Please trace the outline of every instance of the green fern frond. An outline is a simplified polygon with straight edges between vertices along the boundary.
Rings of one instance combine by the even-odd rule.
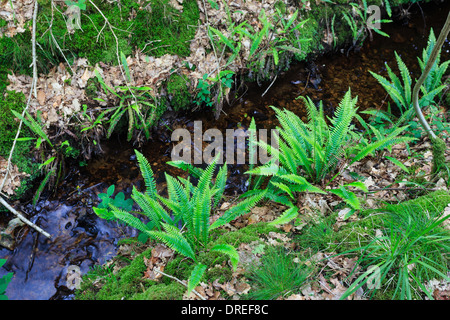
[[[170,216],[158,202],[157,200],[158,194],[154,199],[147,194],[139,192],[133,185],[133,189],[131,197],[138,205],[142,209],[142,213],[147,216],[150,220],[154,222],[156,227],[160,229],[163,222],[168,223],[172,221]]]
[[[341,187],[337,189],[333,189],[329,190],[331,193],[335,194],[341,198],[355,210],[359,210],[361,206],[358,197],[352,192],[346,189],[346,187],[342,186]]]
[[[148,231],[148,230],[145,224],[139,219],[133,216],[133,215],[126,211],[117,208],[111,205],[110,205],[112,209],[110,214],[113,214],[115,218],[136,229],[142,232],[144,232]]]
[[[135,150],[135,153],[140,167],[141,173],[144,179],[144,182],[146,186],[146,191],[147,195],[151,197],[156,195],[157,194],[156,183],[154,179],[154,175],[150,165],[148,161],[139,151]]]
[[[232,221],[240,216],[245,214],[249,212],[251,208],[255,206],[257,203],[263,199],[267,192],[268,191],[264,190],[259,193],[247,198],[231,208],[225,211],[223,215],[218,218],[215,222],[213,222],[209,228],[210,231]]]
[[[215,180],[214,187],[216,191],[215,190],[214,197],[214,203],[213,208],[215,208],[218,204],[222,197],[225,190],[228,173],[227,163],[226,163],[220,168]]]
[[[236,249],[232,246],[228,244],[218,244],[213,247],[210,251],[213,252],[217,252],[228,255],[232,264],[234,272],[235,271],[236,271],[239,261],[239,255]]]
[[[163,224],[164,230],[166,231],[153,231],[143,230],[146,234],[155,239],[155,238],[161,241],[165,244],[170,248],[179,253],[195,261],[197,261],[195,254],[190,244],[183,235],[178,228],[175,227],[168,224]]]
[[[196,178],[199,178],[203,173],[203,169],[196,167],[191,164],[184,162],[186,161],[180,160],[176,160],[174,161],[168,161],[167,164],[183,170],[188,172],[193,176]]]
[[[191,294],[190,293],[200,282],[207,268],[207,266],[202,264],[197,264],[192,271],[188,281],[187,292],[187,294]]]
[[[291,206],[291,207],[284,211],[281,216],[270,222],[269,225],[276,225],[285,224],[291,221],[297,217],[298,215],[298,207],[295,206]]]

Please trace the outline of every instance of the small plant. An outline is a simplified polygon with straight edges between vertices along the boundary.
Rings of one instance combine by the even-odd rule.
[[[61,158],[64,158],[64,144],[61,144],[59,148],[54,146],[48,135],[44,130],[44,125],[40,119],[39,111],[36,115],[36,120],[25,109],[24,116],[13,110],[11,110],[15,116],[19,119],[37,136],[36,140],[35,149],[40,151],[44,162],[39,165],[39,170],[44,169],[44,173],[45,175],[37,189],[33,198],[33,206],[36,206],[40,196],[46,186],[55,175],[58,180],[62,175],[62,163]],[[50,153],[56,154],[56,156],[50,155],[46,160],[44,151],[45,147],[50,147],[51,149]],[[17,140],[31,140],[35,138],[29,137],[20,138]],[[56,181],[52,181],[51,186],[56,185]]]
[[[14,274],[11,271],[1,278],[0,279],[0,300],[8,300],[8,298],[5,293],[8,285],[12,279],[12,278]],[[6,263],[6,259],[0,259],[0,268]]]
[[[294,193],[307,192],[326,193],[315,185],[329,183],[347,166],[366,157],[370,154],[400,142],[410,141],[410,138],[398,137],[404,128],[400,128],[385,136],[379,134],[372,142],[362,138],[362,134],[355,134],[352,122],[356,115],[357,97],[353,98],[349,89],[335,111],[334,117],[329,119],[330,125],[325,120],[322,101],[317,109],[311,99],[302,97],[305,103],[308,115],[308,122],[304,122],[296,115],[290,111],[273,108],[281,125],[277,128],[280,134],[279,151],[265,143],[259,143],[262,147],[266,148],[279,163],[271,162],[248,171],[249,174],[264,176],[271,176],[266,197],[289,206],[288,210],[275,222],[279,223],[288,221],[297,215],[299,209],[290,201],[296,199]],[[367,189],[363,183],[356,181],[329,191],[343,199],[352,208],[349,215],[360,208],[359,199],[348,189],[352,186],[367,192]],[[260,192],[257,185],[248,194]]]
[[[371,21],[368,12],[369,14],[369,8],[366,0],[362,0],[362,5],[355,3],[350,3],[352,9],[352,13],[342,12],[344,19],[347,23],[351,29],[353,38],[353,46],[360,46],[368,33],[372,40],[372,30],[377,33],[388,38],[390,36],[375,26],[378,24],[392,22],[389,20],[384,19]],[[356,20],[355,17],[359,17],[359,21]]]
[[[208,83],[208,76],[206,73],[199,81],[197,87],[198,91],[196,96],[196,100],[194,101],[198,106],[202,105],[206,105],[208,107],[212,107],[214,103],[211,99],[211,89],[212,85]]]
[[[98,206],[98,208],[102,208],[107,209],[111,206],[122,209],[128,211],[132,211],[133,201],[132,199],[125,199],[125,196],[123,192],[118,193],[113,197],[115,189],[115,185],[112,185],[108,188],[106,193],[101,193],[97,196],[101,199],[101,201]]]
[[[301,45],[311,40],[300,36],[300,30],[309,20],[297,22],[298,10],[287,20],[281,11],[277,7],[277,13],[274,20],[268,18],[264,10],[262,10],[259,18],[262,28],[258,32],[248,23],[241,25],[238,32],[250,40],[250,45],[248,49],[248,68],[254,72],[257,81],[265,80],[270,77],[269,70],[275,71],[280,70],[285,67],[285,63],[281,63],[281,59],[288,60],[290,58],[282,53],[290,53],[291,55],[298,55],[302,54]]]
[[[424,82],[422,91],[424,94],[435,91],[440,98],[443,90],[446,86],[443,84],[442,79],[446,72],[450,63],[450,59],[441,63],[440,62],[440,50],[435,61],[429,73]],[[431,27],[427,47],[423,50],[422,55],[422,59],[418,58],[419,65],[422,72],[425,70],[426,63],[430,60],[431,54],[433,49],[436,44],[436,38],[433,30]],[[425,105],[429,105],[433,103],[434,94],[428,97],[429,101],[423,102]]]
[[[401,75],[401,79],[394,73],[387,63],[385,64],[389,79],[370,71],[371,75],[380,83],[398,107],[402,114],[412,108],[412,82],[411,73],[408,68],[396,51],[395,56],[399,70]],[[446,71],[450,62],[449,60],[440,64],[439,55],[432,69],[421,87],[422,96],[419,101],[419,106],[422,108],[433,103],[435,98],[440,95],[446,86],[442,82],[442,78]],[[423,50],[422,59],[418,58],[420,67],[421,67],[422,73],[429,58],[436,41],[433,31],[432,29],[430,32],[427,48]]]
[[[385,289],[392,289],[393,294],[392,298],[406,299],[410,300],[420,298],[423,293],[429,298],[433,299],[432,293],[424,286],[424,282],[437,278],[442,278],[449,282],[450,278],[445,274],[448,270],[448,258],[450,233],[441,227],[443,223],[449,217],[439,213],[430,212],[418,206],[401,206],[395,211],[387,212],[384,216],[385,226],[382,235],[375,237],[369,244],[353,250],[360,251],[362,255],[359,259],[357,265],[363,267],[365,271],[352,283],[341,299],[344,299],[357,290],[365,285],[372,296],[385,285]]]
[[[110,204],[111,211],[104,208],[94,208],[94,212],[103,219],[117,219],[137,229],[147,236],[157,241],[161,241],[180,254],[193,260],[196,264],[190,276],[188,287],[189,293],[200,282],[207,267],[198,261],[198,251],[205,250],[225,254],[230,257],[233,268],[237,267],[239,257],[235,248],[228,244],[218,244],[211,248],[208,246],[210,238],[210,231],[223,225],[246,213],[263,197],[264,193],[244,200],[228,210],[214,222],[210,224],[209,218],[212,210],[217,207],[225,189],[225,184],[227,176],[227,169],[226,164],[220,168],[213,183],[213,174],[215,170],[217,158],[204,170],[200,169],[193,170],[198,177],[198,182],[195,186],[190,180],[179,177],[176,179],[166,174],[168,198],[158,195],[156,185],[150,165],[140,152],[136,151],[137,157],[147,190],[143,193],[133,187],[132,198],[141,209],[140,213],[148,218],[149,222],[145,224],[138,218],[126,211],[117,208]],[[190,168],[189,164],[181,162],[174,162],[173,165],[185,168]]]
[[[208,107],[214,107],[216,115],[216,118],[222,109],[222,106],[225,98],[228,102],[228,96],[234,81],[233,76],[234,76],[234,72],[230,70],[222,70],[214,77],[210,77],[206,74],[199,81],[197,87],[198,90],[195,102],[197,106],[204,105]]]
[[[99,72],[95,70],[96,77],[106,93],[109,92],[113,94],[118,100],[118,105],[117,105],[102,112],[98,118],[103,119],[106,114],[111,114],[108,121],[109,125],[107,132],[107,137],[109,138],[116,128],[119,122],[125,114],[128,116],[128,127],[127,140],[130,141],[132,139],[136,129],[143,132],[146,139],[150,139],[150,129],[156,119],[157,105],[149,101],[154,101],[154,98],[150,94],[151,88],[143,86],[139,87],[126,85],[113,88],[109,87],[104,81]],[[131,77],[126,64],[123,65],[128,79]],[[123,63],[126,63],[126,59],[122,59]],[[95,127],[95,121],[93,125]]]
[[[297,263],[293,261],[293,257],[282,247],[269,247],[266,253],[263,255],[259,264],[251,268],[248,277],[252,284],[252,289],[248,295],[248,299],[265,300],[270,300],[292,294],[299,290],[305,282],[310,274],[311,270],[304,264]]]

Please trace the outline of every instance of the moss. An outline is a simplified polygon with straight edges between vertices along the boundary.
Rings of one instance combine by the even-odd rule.
[[[109,274],[105,281],[105,277],[99,277],[98,272],[96,273],[91,272],[84,276],[81,289],[77,293],[76,298],[80,300],[112,300],[131,299],[136,293],[141,293],[143,288],[147,288],[155,284],[155,282],[143,279],[143,275],[147,268],[144,262],[144,257],[149,258],[151,255],[152,248],[149,249],[135,257],[128,266],[123,267],[116,275]],[[99,290],[95,284],[99,279],[103,279],[103,284]]]
[[[199,18],[199,9],[195,0],[186,0],[183,4],[183,12],[181,13],[169,5],[169,0],[153,0],[151,6],[151,14],[142,10],[138,11],[135,20],[135,24],[134,33],[131,42],[132,45],[140,48],[145,48],[144,52],[153,56],[159,57],[165,54],[171,54],[178,55],[182,57],[190,55],[190,41],[195,36],[196,28]]]
[[[191,103],[191,95],[189,89],[189,80],[185,75],[174,74],[170,76],[167,82],[167,92],[169,96],[170,105],[176,112],[183,109],[187,109]]]
[[[414,209],[423,211],[427,211],[431,213],[442,213],[443,211],[450,202],[450,192],[442,190],[438,190],[412,200],[411,200],[397,204],[386,205],[382,210],[390,212],[395,212],[402,208],[408,208],[412,210]]]
[[[73,34],[68,33],[65,17],[55,10],[52,18],[51,1],[40,1],[39,11],[37,21],[37,48],[39,72],[45,73],[60,62],[65,61],[64,55],[70,62],[77,58],[87,58],[92,65],[100,62],[118,64],[117,58],[116,47],[126,55],[130,55],[136,47],[145,48],[145,52],[155,56],[160,56],[167,53],[182,56],[190,55],[190,40],[194,37],[199,16],[199,11],[195,0],[185,1],[182,14],[169,5],[169,0],[152,0],[151,11],[143,10],[135,0],[121,0],[120,5],[98,0],[94,2],[114,28],[115,37],[105,22],[104,18],[93,5],[87,4],[86,10],[81,12],[81,29],[77,29]],[[18,34],[11,38],[7,37],[0,37],[0,63],[19,73],[31,74],[31,34],[28,28],[32,22],[28,22],[25,28],[26,32]],[[52,34],[48,31],[51,22]],[[62,49],[64,57],[58,47]],[[55,39],[59,46],[54,44]],[[66,7],[61,7],[61,12]]]
[[[260,222],[261,223],[252,224],[238,230],[231,232],[222,229],[218,230],[214,230],[212,234],[213,241],[208,245],[211,247],[217,244],[228,244],[232,245],[236,247],[243,243],[248,243],[259,240],[261,236],[269,233],[270,232],[281,232],[277,228],[266,223]]]
[[[0,66],[0,95],[3,95],[4,92],[9,83],[8,80],[8,74],[10,73],[8,69],[5,66],[1,65]]]
[[[260,240],[261,236],[272,231],[277,232],[281,231],[275,227],[270,226],[266,223],[257,223],[245,227],[241,229],[230,232],[226,230],[220,229],[213,230],[208,248],[211,248],[218,244],[230,244],[236,248],[242,243],[248,243]],[[208,266],[208,269],[205,275],[205,279],[223,281],[231,279],[231,268],[228,262],[229,258],[228,256],[214,252],[205,251],[198,253],[198,262]],[[165,270],[170,274],[180,279],[188,279],[194,266],[191,260],[182,257],[178,257],[170,262],[169,262]]]
[[[101,90],[100,89],[100,85],[97,78],[90,78],[87,82],[85,90],[86,96],[91,99],[97,98],[97,91]]]
[[[26,105],[25,101],[25,97],[23,93],[14,91],[0,90],[0,156],[6,159],[8,159],[18,128],[19,123],[11,111],[22,113]],[[20,199],[28,195],[33,186],[33,182],[41,172],[38,169],[38,164],[34,163],[29,151],[33,149],[33,142],[29,141],[17,141],[12,158],[12,163],[17,166],[19,171],[29,174],[21,180],[21,185],[13,191],[16,193],[9,199],[14,200]],[[20,138],[25,137],[31,137],[32,133],[24,124],[21,129]],[[0,212],[6,209],[2,206],[0,206]],[[7,86],[7,82],[3,82],[3,86]]]
[[[0,96],[0,156],[4,157],[8,155],[13,144],[15,137],[19,124],[12,112],[15,111],[21,114],[25,106],[25,97],[23,93],[12,91],[7,91]],[[25,127],[22,136],[29,133]]]
[[[169,284],[160,284],[152,286],[144,292],[139,294],[134,295],[130,300],[182,300],[183,295],[186,291],[186,287],[185,287],[177,282],[173,282]]]
[[[0,65],[7,67],[15,72],[25,74],[31,75],[32,69],[30,66],[32,62],[31,44],[31,34],[28,30],[26,32],[18,34],[15,37],[11,38],[4,36],[0,38]],[[41,59],[37,59],[38,63]]]
[[[382,218],[380,214],[372,214],[355,221],[349,222],[336,229],[335,225],[337,214],[332,214],[304,228],[300,234],[294,237],[294,241],[302,248],[310,248],[312,252],[323,251],[341,253],[356,248],[369,241],[375,236],[375,230],[382,225]]]
[[[446,163],[445,154],[445,152],[447,149],[446,143],[441,139],[438,137],[434,138],[436,139],[431,139],[433,155],[433,162],[432,171],[433,173],[437,173],[441,170],[440,169],[444,167]]]
[[[155,300],[162,299],[166,300],[171,299],[181,299],[186,289],[168,277],[164,277],[158,282],[143,279],[143,275],[147,267],[145,266],[144,257],[150,258],[152,248],[149,248],[141,254],[136,256],[129,265],[123,267],[115,276],[111,272],[107,272],[107,268],[103,267],[92,271],[83,277],[82,287],[76,292],[76,299],[83,300],[104,300],[109,299],[113,300],[126,299],[146,299]],[[211,242],[210,246],[220,243],[228,243],[237,246],[241,243],[254,241],[259,239],[260,235],[273,231],[280,232],[277,228],[268,226],[267,223],[259,223],[231,232],[215,232]],[[232,271],[228,261],[229,257],[225,255],[207,251],[200,251],[197,256],[198,262],[209,266],[205,274],[205,281],[213,281],[217,279],[221,282],[229,281],[232,275]],[[178,254],[174,259],[168,262],[165,268],[164,272],[179,279],[184,280],[188,279],[194,267],[193,261]]]

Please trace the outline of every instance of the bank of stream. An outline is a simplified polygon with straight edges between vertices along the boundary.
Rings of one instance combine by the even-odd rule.
[[[374,34],[373,42],[368,39],[360,50],[338,51],[327,54],[307,63],[297,63],[271,83],[267,83],[260,87],[254,84],[249,84],[244,94],[238,96],[226,106],[219,120],[215,120],[211,112],[198,112],[165,116],[161,121],[162,125],[153,134],[153,138],[139,150],[150,160],[158,182],[164,182],[164,173],[177,174],[181,172],[167,165],[173,145],[170,132],[176,128],[186,128],[192,131],[194,121],[202,121],[203,131],[209,128],[225,129],[248,128],[251,118],[254,117],[258,128],[271,128],[278,124],[270,105],[291,110],[300,116],[306,116],[301,100],[295,100],[300,95],[310,96],[314,101],[323,100],[326,112],[331,113],[350,86],[353,95],[358,95],[358,106],[362,109],[386,107],[389,100],[384,90],[368,71],[386,75],[385,61],[396,71],[394,50],[400,55],[413,74],[413,78],[418,78],[417,56],[421,56],[422,50],[426,45],[430,27],[438,34],[450,8],[450,3],[440,5],[428,4],[423,7],[424,17],[417,6],[410,7],[411,17],[408,21],[404,19],[383,26],[383,30],[389,34],[390,39]],[[134,147],[123,138],[114,136],[103,144],[104,155],[92,159],[85,167],[73,166],[55,194],[42,198],[34,209],[30,203],[23,202],[19,206],[33,221],[53,236],[50,241],[27,227],[17,228],[14,233],[16,244],[14,250],[0,249],[0,258],[7,258],[7,263],[0,271],[0,277],[7,272],[13,272],[14,276],[5,293],[11,299],[71,299],[74,293],[67,285],[68,268],[76,265],[83,274],[96,265],[101,265],[117,253],[117,242],[121,239],[136,235],[135,231],[125,226],[99,219],[92,211],[92,206],[98,203],[98,194],[105,191],[112,184],[129,196],[133,185],[142,187],[142,181],[134,154]],[[246,187],[245,167],[231,166],[227,190],[229,194],[242,193]],[[447,41],[442,51],[442,60],[450,58],[450,45]]]

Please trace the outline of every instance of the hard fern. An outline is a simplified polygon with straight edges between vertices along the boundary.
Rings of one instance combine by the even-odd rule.
[[[176,178],[166,175],[168,197],[158,195],[156,185],[150,165],[143,155],[136,151],[137,158],[145,181],[146,189],[144,193],[139,191],[133,186],[132,198],[141,209],[140,213],[148,218],[150,222],[146,224],[129,212],[110,206],[112,210],[101,208],[94,208],[94,212],[101,218],[110,219],[117,219],[138,230],[148,237],[162,242],[178,253],[193,260],[197,264],[191,274],[188,286],[190,291],[199,283],[206,269],[204,265],[198,263],[197,254],[200,250],[208,249],[210,231],[221,226],[246,213],[264,197],[264,192],[245,199],[229,209],[211,225],[209,223],[211,211],[218,205],[224,192],[227,178],[227,169],[225,165],[220,168],[215,178],[214,177],[218,157],[216,157],[206,169],[191,170],[196,169],[189,164],[178,162],[175,165],[194,172],[198,181],[195,186],[189,179],[180,177]],[[210,251],[228,255],[235,269],[240,258],[235,248],[230,245],[221,244],[213,247]]]
[[[259,145],[269,151],[279,162],[272,161],[245,172],[249,174],[270,177],[265,198],[288,205],[288,209],[275,222],[284,223],[298,214],[298,209],[295,205],[296,193],[307,192],[322,193],[326,192],[313,184],[324,184],[327,179],[330,184],[342,171],[337,169],[339,162],[348,166],[374,152],[391,146],[397,143],[409,141],[410,138],[399,136],[406,127],[396,127],[387,135],[382,134],[373,127],[374,139],[370,140],[364,139],[361,133],[354,131],[353,119],[363,119],[357,115],[357,97],[352,98],[350,88],[341,101],[333,117],[327,123],[324,116],[322,102],[317,109],[311,98],[301,97],[305,104],[308,116],[308,123],[304,122],[291,111],[283,110],[273,107],[280,124],[277,128],[280,136],[279,151],[265,143],[259,141]],[[354,185],[349,184],[330,190],[343,199],[354,209],[359,209],[359,202],[356,195],[347,188]],[[253,196],[260,193],[261,189],[255,189],[247,192],[244,196]],[[372,127],[364,122],[365,127]]]
[[[411,73],[406,65],[396,51],[395,56],[398,68],[401,76],[401,81],[399,78],[392,70],[386,62],[385,64],[389,79],[388,79],[369,70],[370,73],[383,87],[395,103],[402,113],[406,112],[412,108],[412,79],[410,75]],[[440,65],[440,58],[438,54],[437,59],[430,72],[420,89],[423,94],[419,101],[419,106],[424,107],[429,105],[434,102],[435,97],[440,95],[443,90],[446,86],[442,84],[442,78],[446,71],[450,63],[450,61],[446,61]],[[418,58],[419,65],[423,73],[426,63],[429,59],[434,46],[436,42],[436,39],[433,31],[431,28],[427,46],[422,53],[422,59]]]

